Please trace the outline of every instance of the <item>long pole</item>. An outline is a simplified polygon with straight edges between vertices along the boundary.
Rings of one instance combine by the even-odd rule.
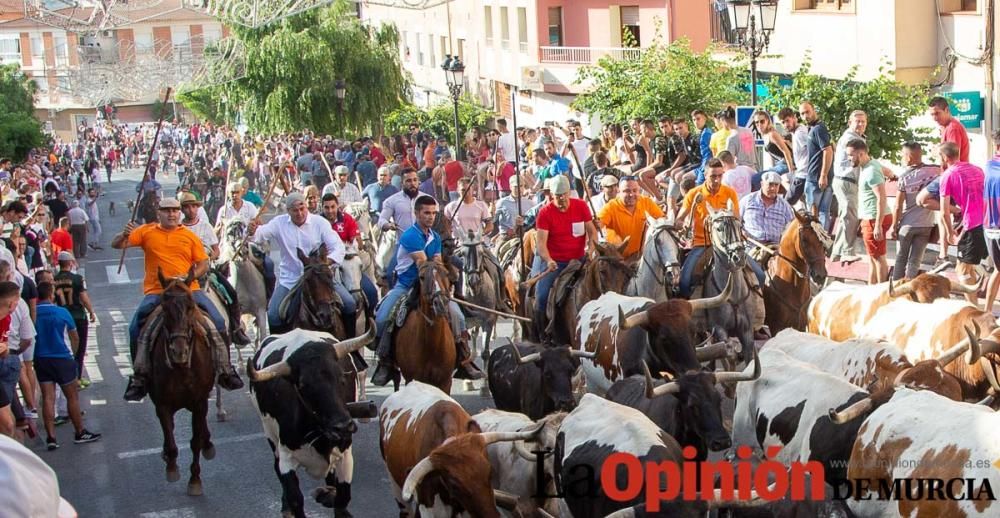
[[[454,120],[456,141],[455,139],[456,154],[459,161],[464,161],[465,156],[464,149],[463,144],[462,146],[459,119],[459,98],[461,85],[456,85],[455,90],[451,92],[454,105]]]
[[[752,14],[750,17],[750,26],[749,33],[750,37],[749,41],[751,58],[751,105],[756,108],[758,99],[757,98],[757,60],[758,54],[757,47],[757,43],[755,31],[755,18]]]
[[[517,180],[517,185],[514,193],[517,210],[517,216],[522,222],[520,225],[516,225],[516,229],[518,238],[518,247],[520,260],[518,264],[519,278],[523,278],[524,274],[525,252],[523,244],[524,231],[523,227],[523,221],[522,196],[519,166],[519,157],[517,127],[517,88],[515,87],[511,91],[512,97],[512,123],[514,134],[514,176]],[[497,146],[499,146],[499,137],[497,141]]]
[[[587,203],[589,206],[595,219],[597,218],[597,212],[592,200],[592,194],[587,183],[583,178],[584,173],[583,169],[575,152],[575,148],[570,144],[570,153],[576,166],[576,169],[582,177],[578,179],[584,187],[584,191]],[[604,236],[601,226],[595,223],[595,226],[600,236],[603,238]]]
[[[129,222],[134,222],[142,199],[145,192],[145,184],[149,178],[151,166],[153,162],[153,156],[159,141],[159,136],[162,126],[165,114],[165,109],[161,111],[153,141],[150,147],[147,157],[147,162],[142,180],[139,187],[139,192],[136,199]],[[118,266],[117,273],[121,274],[127,250],[127,246],[122,250]],[[171,87],[167,87],[163,102],[163,106],[167,105],[172,89]]]

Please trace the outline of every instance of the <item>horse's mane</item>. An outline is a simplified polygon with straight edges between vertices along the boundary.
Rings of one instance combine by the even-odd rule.
[[[446,291],[451,287],[448,280],[448,272],[445,266],[437,263],[432,260],[428,260],[419,266],[418,270],[418,274],[420,281],[418,284],[418,289],[421,295],[426,291],[430,290],[430,286],[424,286],[425,276],[428,272],[428,270],[433,270],[441,275],[439,281],[445,283],[440,287]]]
[[[162,312],[165,325],[168,320],[180,324],[196,322],[200,325],[191,325],[193,337],[198,339],[207,340],[208,336],[202,324],[203,316],[197,304],[194,299],[192,291],[188,285],[181,279],[173,279],[164,289],[161,299]],[[165,337],[164,333],[157,333],[161,339]],[[180,290],[184,293],[175,293]]]

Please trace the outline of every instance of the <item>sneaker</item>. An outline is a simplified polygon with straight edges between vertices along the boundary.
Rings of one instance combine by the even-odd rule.
[[[74,440],[74,444],[80,444],[94,442],[100,439],[101,435],[102,434],[89,432],[89,431],[85,429],[79,433],[75,435]]]
[[[80,389],[85,389],[89,387],[92,383],[90,380],[86,379],[80,379],[79,381],[79,385]]]
[[[46,447],[48,451],[52,451],[58,449],[60,445],[58,443],[53,437],[48,437],[46,440]]]
[[[27,419],[38,419],[38,414],[36,410],[25,410],[24,412],[26,420]]]
[[[55,426],[59,426],[64,424],[70,421],[70,418],[67,416],[57,416],[54,420],[54,424]]]

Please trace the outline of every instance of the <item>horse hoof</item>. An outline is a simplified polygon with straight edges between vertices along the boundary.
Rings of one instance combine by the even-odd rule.
[[[464,390],[467,391],[472,391],[476,390],[476,385],[474,380],[464,380]]]
[[[203,496],[203,488],[201,482],[191,482],[188,486],[187,492],[189,496]]]
[[[492,397],[491,394],[490,390],[487,384],[483,384],[480,388],[479,390],[480,394],[480,397],[488,398]]]
[[[214,445],[209,445],[208,447],[204,448],[202,452],[202,456],[207,460],[212,460],[215,458],[216,452]]]
[[[358,419],[358,421],[364,424],[365,423],[369,423],[371,422],[371,418],[362,418]]]
[[[217,413],[217,421],[220,422],[226,422],[228,419],[228,414],[225,412],[221,412]]]
[[[168,482],[174,482],[178,481],[180,477],[179,470],[176,469],[172,470],[168,469],[166,473],[166,478]]]

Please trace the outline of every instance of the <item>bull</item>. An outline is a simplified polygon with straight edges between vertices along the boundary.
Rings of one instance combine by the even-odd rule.
[[[567,346],[557,347],[536,346],[528,344],[509,344],[496,349],[491,353],[488,363],[488,384],[497,408],[506,411],[523,413],[532,419],[537,420],[555,411],[571,411],[575,406],[576,402],[573,396],[572,378],[579,365],[579,358],[593,358],[595,354],[571,349]]]
[[[479,424],[453,399],[436,387],[412,380],[405,387],[386,398],[379,411],[380,431],[380,449],[393,486],[394,495],[401,510],[409,515],[450,516],[466,515],[490,518],[499,517],[496,496],[491,485],[492,470],[486,447],[499,442],[532,440],[537,434],[537,429],[519,432],[483,432]]]
[[[940,298],[947,299],[951,292],[969,293],[977,291],[978,287],[965,285],[933,273],[922,273],[910,281],[892,281],[873,285],[863,286],[838,282],[833,282],[813,298],[808,307],[808,332],[825,336],[836,341],[844,341],[861,335],[861,330],[882,308],[898,297],[905,297],[919,303],[930,303]]]
[[[732,289],[731,281],[720,294],[712,298],[690,300],[672,299],[657,303],[648,298],[624,296],[610,291],[599,298],[584,305],[579,314],[576,332],[581,349],[597,355],[592,359],[581,361],[589,392],[600,395],[606,393],[613,383],[629,376],[642,374],[642,362],[646,361],[653,372],[666,371],[673,375],[679,375],[691,370],[700,370],[701,366],[693,341],[697,330],[693,322],[693,312],[721,306],[726,303]]]
[[[299,518],[304,517],[303,497],[295,470],[301,465],[311,477],[324,479],[326,486],[316,491],[315,500],[326,507],[333,507],[338,518],[352,516],[347,510],[351,497],[351,483],[353,475],[352,435],[358,428],[352,419],[350,403],[355,402],[355,378],[350,353],[359,350],[374,340],[374,325],[366,335],[338,342],[332,335],[322,332],[296,329],[288,333],[268,337],[247,365],[252,401],[260,416],[265,434],[275,457],[274,468],[282,487],[282,512]]]

